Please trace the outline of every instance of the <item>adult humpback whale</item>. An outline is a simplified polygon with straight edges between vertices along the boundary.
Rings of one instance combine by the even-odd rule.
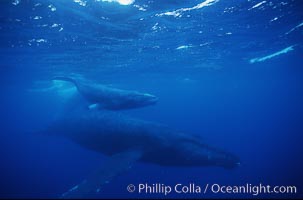
[[[53,77],[53,80],[58,80],[67,81],[73,83],[76,87],[78,91],[88,102],[92,104],[96,104],[98,108],[102,108],[110,110],[117,110],[137,108],[155,104],[159,100],[156,96],[146,93],[142,93],[135,91],[125,90],[114,88],[108,87],[104,85],[98,84],[93,84],[86,81],[81,80],[63,76]]]
[[[203,143],[199,137],[194,136],[175,130],[169,128],[163,125],[151,122],[130,118],[118,113],[110,111],[87,110],[85,111],[76,111],[63,118],[56,121],[49,126],[48,131],[50,133],[66,137],[84,147],[101,153],[110,156],[110,160],[107,163],[81,183],[64,194],[62,198],[79,198],[99,191],[99,188],[113,177],[130,168],[135,161],[139,161],[156,164],[164,166],[218,166],[230,169],[236,167],[239,163],[239,159],[234,155]]]

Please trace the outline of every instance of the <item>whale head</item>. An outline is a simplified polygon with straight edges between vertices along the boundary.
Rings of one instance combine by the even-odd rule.
[[[133,104],[133,106],[136,107],[141,107],[145,106],[152,105],[156,104],[158,101],[158,97],[155,96],[147,93],[134,93],[134,94],[130,96],[129,101],[130,104],[134,103]]]
[[[144,104],[145,101],[146,105],[153,105],[157,103],[158,101],[158,97],[155,96],[150,94],[144,93],[141,98],[142,98]]]
[[[213,166],[222,167],[226,169],[231,169],[236,168],[240,166],[240,161],[239,157],[231,153],[224,150],[201,143],[198,140],[194,143],[189,142],[191,143],[186,142],[186,143],[182,145],[183,153],[184,154],[186,155],[186,159],[183,159],[188,161],[187,165],[198,166]]]
[[[112,110],[131,109],[143,107],[156,104],[158,100],[158,97],[155,96],[147,93],[131,92],[130,91],[127,95],[119,96],[121,97],[119,100],[119,97],[116,99],[110,101],[105,105],[102,107],[104,108]]]

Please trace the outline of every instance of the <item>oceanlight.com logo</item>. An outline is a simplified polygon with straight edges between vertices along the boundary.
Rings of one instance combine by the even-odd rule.
[[[263,185],[261,182],[259,185],[245,184],[247,185],[237,186],[228,186],[216,184],[212,184],[210,189],[212,193],[218,193],[237,194],[235,193],[244,194],[251,194],[255,196],[259,195],[260,194],[296,194],[297,190],[296,186],[277,186]],[[209,184],[205,185],[208,186],[208,185]]]
[[[261,194],[297,194],[297,186],[277,186],[265,185],[261,183],[257,185],[247,184],[240,185],[236,185],[230,186],[232,185],[209,184],[201,185],[193,183],[185,184],[178,183],[174,185],[168,185],[160,183],[156,183],[152,184],[148,183],[140,183],[136,185],[130,183],[127,187],[127,191],[131,193],[144,194],[162,194],[166,196],[173,193],[178,194],[206,194],[210,193],[215,194],[250,194],[254,196]]]

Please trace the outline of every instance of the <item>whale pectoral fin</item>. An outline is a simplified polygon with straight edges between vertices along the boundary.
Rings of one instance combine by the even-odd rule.
[[[132,167],[133,163],[140,159],[142,155],[142,151],[136,150],[131,150],[125,152],[119,153],[114,155],[104,164],[97,170],[93,173],[86,179],[79,184],[75,186],[61,196],[61,198],[83,198],[92,196],[99,192],[101,186],[108,183],[111,179],[125,171],[126,171]]]

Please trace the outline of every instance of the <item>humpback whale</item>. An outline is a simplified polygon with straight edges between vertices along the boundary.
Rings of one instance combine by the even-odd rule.
[[[146,93],[142,93],[135,91],[118,89],[99,84],[93,84],[82,80],[69,77],[62,76],[58,76],[53,78],[53,80],[57,80],[66,81],[73,83],[76,87],[78,91],[90,104],[95,105],[92,107],[102,108],[110,110],[117,110],[137,108],[155,104],[159,100],[156,96]]]
[[[231,169],[239,166],[239,158],[232,154],[203,143],[199,137],[178,131],[161,124],[132,118],[112,111],[88,110],[83,111],[73,111],[76,112],[55,121],[48,127],[47,132],[56,135],[65,137],[73,141],[83,147],[101,153],[110,157],[109,161],[101,167],[81,183],[77,185],[61,196],[64,198],[75,198],[84,197],[99,191],[101,186],[119,174],[127,170],[137,161],[156,164],[163,166],[182,166],[186,167],[195,166],[216,166]]]

